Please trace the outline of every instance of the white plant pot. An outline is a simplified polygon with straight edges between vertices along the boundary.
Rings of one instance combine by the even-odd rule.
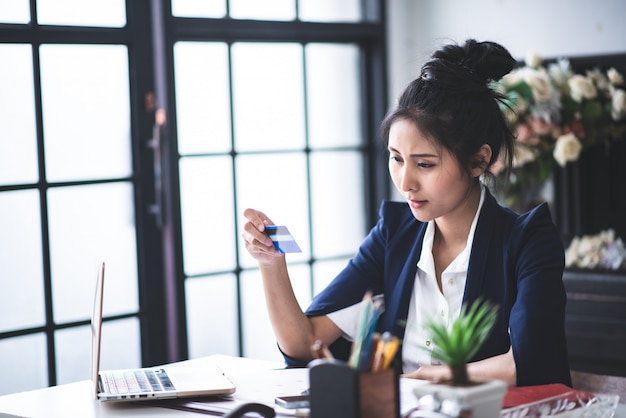
[[[499,418],[501,411],[503,399],[508,387],[504,381],[495,380],[492,380],[472,386],[464,387],[459,387],[435,383],[429,383],[415,387],[413,392],[419,397],[429,394],[437,393],[441,399],[456,398],[465,401],[472,409],[472,416],[478,418]]]

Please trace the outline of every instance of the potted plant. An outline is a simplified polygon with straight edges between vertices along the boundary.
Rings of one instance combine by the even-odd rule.
[[[488,418],[494,418],[499,417],[503,398],[507,389],[507,383],[498,380],[482,381],[470,381],[467,371],[467,364],[485,341],[492,329],[496,321],[498,308],[479,299],[469,307],[463,306],[458,317],[449,327],[439,321],[428,321],[425,326],[432,334],[431,340],[436,347],[432,353],[432,357],[449,366],[451,373],[450,380],[432,382],[415,388],[416,395],[421,396],[434,394],[441,399],[452,399],[461,404],[467,404],[475,417]]]

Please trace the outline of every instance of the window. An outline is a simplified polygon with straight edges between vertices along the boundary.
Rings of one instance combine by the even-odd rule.
[[[0,368],[0,394],[89,378],[89,319],[99,259],[107,260],[102,367],[112,368],[154,364],[219,353],[280,360],[266,314],[258,270],[240,242],[243,209],[253,207],[266,211],[276,222],[288,225],[304,252],[289,256],[291,277],[301,305],[305,306],[348,260],[375,219],[378,202],[387,195],[385,165],[377,139],[377,127],[385,112],[384,61],[384,31],[381,2],[273,0],[259,9],[252,0],[211,1],[175,0],[171,2],[66,1],[71,13],[49,0],[0,4],[0,26],[6,34],[0,42],[0,60],[14,64],[0,68],[0,132],[0,242]]]

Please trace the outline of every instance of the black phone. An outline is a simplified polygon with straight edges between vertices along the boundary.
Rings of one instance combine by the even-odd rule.
[[[309,406],[309,395],[297,395],[295,396],[280,396],[275,398],[275,403],[279,406],[287,409],[308,408]]]

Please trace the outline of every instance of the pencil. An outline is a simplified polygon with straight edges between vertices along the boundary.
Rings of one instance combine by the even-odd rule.
[[[364,296],[360,318],[359,328],[354,342],[352,346],[352,351],[349,360],[349,365],[353,368],[358,369],[360,361],[362,348],[363,348],[363,342],[366,337],[372,309],[372,291],[367,291]]]

